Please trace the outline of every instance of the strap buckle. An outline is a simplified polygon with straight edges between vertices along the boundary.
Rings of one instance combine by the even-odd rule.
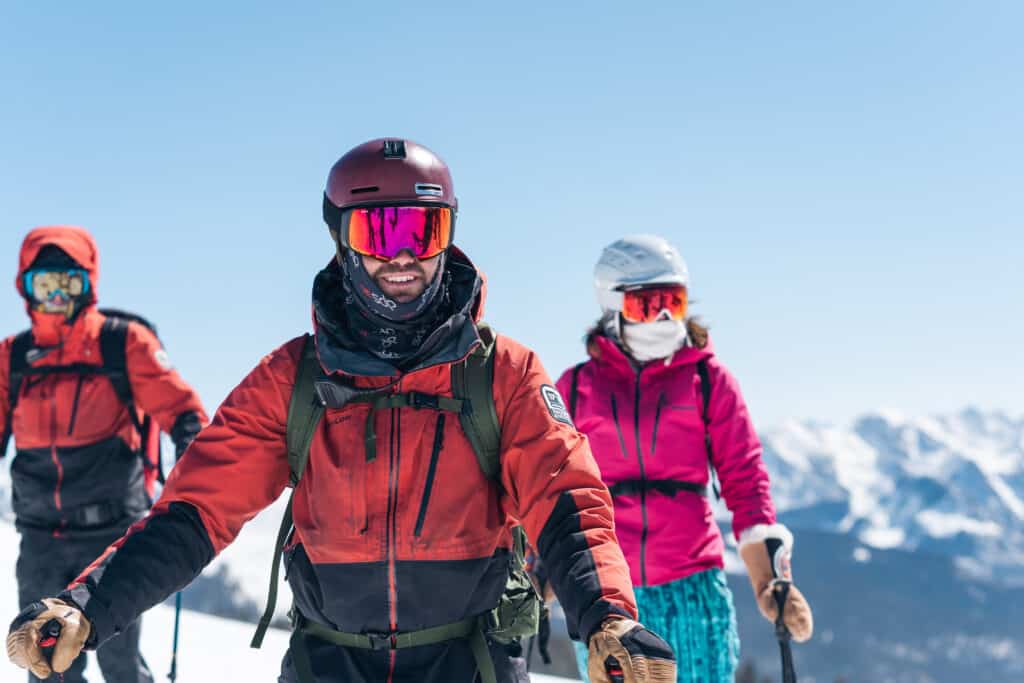
[[[495,632],[501,627],[495,609],[481,614],[478,618],[480,627],[485,634],[490,634]],[[514,558],[509,557],[513,563],[515,562]]]
[[[420,392],[415,391],[407,393],[409,407],[417,410],[423,408],[439,410],[439,402],[437,396]]]
[[[368,638],[370,645],[370,649],[375,651],[380,650],[390,650],[397,649],[396,637],[397,633],[375,632],[369,632],[364,634]]]

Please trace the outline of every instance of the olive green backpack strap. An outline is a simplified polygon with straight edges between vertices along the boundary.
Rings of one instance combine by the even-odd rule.
[[[519,568],[526,565],[526,556],[528,541],[525,530],[520,524],[512,529],[513,541],[513,560]]]
[[[463,409],[459,414],[461,425],[474,450],[480,467],[487,478],[496,481],[500,479],[500,451],[501,431],[496,410],[493,393],[495,335],[488,325],[481,323],[478,330],[482,343],[475,348],[463,362],[452,364],[452,390],[455,398],[467,400],[469,409]]]
[[[293,526],[292,503],[295,489],[300,481],[309,458],[310,446],[315,432],[324,414],[324,407],[317,394],[315,382],[322,372],[317,355],[314,336],[306,335],[302,352],[298,363],[287,416],[286,439],[290,475],[289,484],[293,489],[288,501],[276,539],[267,604],[251,643],[251,647],[259,649],[275,612],[277,595],[279,571],[283,549]]]

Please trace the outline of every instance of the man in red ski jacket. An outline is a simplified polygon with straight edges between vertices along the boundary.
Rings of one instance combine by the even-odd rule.
[[[546,565],[574,636],[589,640],[595,680],[622,680],[638,683],[675,681],[673,654],[665,642],[639,625],[627,566],[614,535],[611,501],[584,438],[577,432],[534,352],[499,334],[493,349],[493,400],[500,431],[500,475],[495,482],[485,477],[457,413],[449,411],[454,399],[452,368],[484,344],[478,324],[483,314],[484,281],[477,269],[452,243],[456,202],[447,165],[428,149],[408,140],[380,139],[360,145],[338,160],[328,176],[324,209],[337,254],[312,285],[316,359],[328,400],[325,414],[313,433],[308,462],[293,497],[294,526],[287,542],[285,566],[294,597],[296,630],[278,681],[343,682],[509,683],[528,679],[514,664],[514,648],[495,642],[483,628],[424,645],[422,640],[488,614],[499,602],[509,576],[513,526],[522,524]],[[174,470],[158,506],[56,599],[46,601],[16,618],[8,641],[13,660],[24,666],[40,662],[37,631],[50,618],[62,619],[63,629],[51,663],[57,671],[79,647],[95,647],[147,609],[187,583],[238,534],[243,524],[280,496],[290,482],[286,440],[289,405],[306,341],[300,336],[270,353],[232,393]],[[378,402],[329,402],[333,392],[379,397]]]
[[[0,341],[0,428],[4,429],[3,449],[12,436],[17,448],[11,467],[14,515],[21,541],[17,567],[19,602],[22,607],[60,591],[150,508],[159,465],[155,460],[159,427],[141,428],[147,415],[169,432],[180,454],[207,420],[198,397],[173,368],[155,334],[143,324],[105,315],[97,309],[98,251],[91,234],[78,227],[50,226],[31,230],[22,244],[16,283],[32,322],[30,331]],[[124,622],[97,653],[100,667],[107,681],[141,683],[153,680],[138,650],[139,624],[136,618]],[[85,656],[80,656],[64,671],[64,683],[84,681]]]

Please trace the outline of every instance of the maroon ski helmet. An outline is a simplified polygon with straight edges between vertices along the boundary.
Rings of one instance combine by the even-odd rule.
[[[387,204],[429,204],[447,206],[457,210],[457,202],[449,169],[442,159],[429,149],[415,142],[398,138],[381,138],[364,143],[350,150],[334,164],[328,175],[324,197],[324,220],[332,230],[339,230],[343,210],[351,207]]]

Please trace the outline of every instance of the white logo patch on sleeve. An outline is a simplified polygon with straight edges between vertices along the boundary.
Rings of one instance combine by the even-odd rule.
[[[165,371],[169,371],[174,368],[168,353],[163,349],[159,349],[154,354],[154,358],[159,366]]]
[[[550,414],[556,421],[564,423],[574,427],[571,415],[566,407],[560,394],[554,386],[548,385],[541,385],[541,395],[546,406]]]

